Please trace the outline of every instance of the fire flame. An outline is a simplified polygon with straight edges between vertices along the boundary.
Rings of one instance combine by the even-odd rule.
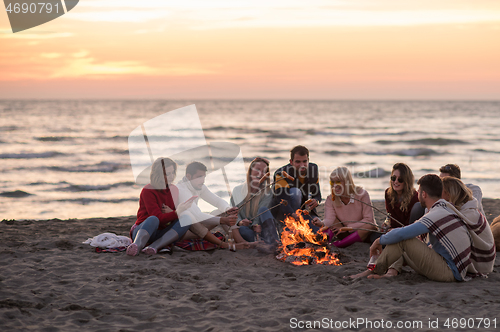
[[[281,236],[281,245],[278,249],[282,252],[276,258],[285,262],[287,257],[294,256],[294,260],[289,263],[294,265],[309,265],[313,264],[334,265],[342,265],[335,254],[330,252],[329,248],[325,246],[328,242],[328,238],[326,234],[321,232],[315,234],[309,226],[309,221],[303,218],[303,210],[297,210],[296,213],[299,218],[299,221],[290,216],[284,220],[285,226]]]

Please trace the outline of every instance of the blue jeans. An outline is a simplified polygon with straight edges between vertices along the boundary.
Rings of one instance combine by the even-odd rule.
[[[271,213],[268,209],[268,207],[262,207],[258,209],[258,214],[260,214],[258,223],[262,226],[262,237],[265,242],[269,244],[275,244],[279,239],[278,233],[276,227],[275,221]],[[248,242],[254,242],[256,234],[251,227],[245,226],[240,226],[239,229],[240,235]]]
[[[151,235],[147,243],[151,243],[162,237],[166,232],[172,229],[176,231],[179,236],[179,240],[189,229],[190,225],[184,226],[180,226],[180,221],[178,219],[169,224],[166,228],[160,230],[158,229],[159,225],[159,219],[155,216],[151,216],[146,219],[139,225],[135,228],[132,234],[133,239],[135,239],[137,232],[141,229],[145,230]],[[190,218],[186,216],[181,216],[181,219],[186,218]]]

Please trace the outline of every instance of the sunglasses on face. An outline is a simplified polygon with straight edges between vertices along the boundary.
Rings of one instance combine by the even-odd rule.
[[[330,184],[332,187],[336,185],[341,185],[342,184],[341,181],[330,181]]]
[[[404,183],[404,181],[401,177],[397,177],[394,175],[390,177],[391,181],[395,182],[396,180],[400,183]]]

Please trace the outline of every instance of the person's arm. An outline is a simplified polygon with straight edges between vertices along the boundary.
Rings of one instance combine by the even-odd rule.
[[[390,203],[390,198],[388,194],[388,189],[386,189],[385,194],[385,207],[386,211],[388,214],[393,215],[394,214],[393,209]]]
[[[166,213],[162,213],[161,209],[163,203],[161,201],[159,193],[154,193],[155,189],[143,189],[142,194],[144,199],[143,201],[147,211],[148,215],[151,216],[153,215],[159,218],[160,226],[164,227],[174,220],[178,219],[177,213],[174,211]]]
[[[380,245],[387,245],[397,243],[409,239],[414,238],[422,234],[428,233],[428,228],[423,224],[419,222],[416,222],[412,224],[404,227],[399,228],[395,228],[380,237]]]
[[[208,203],[215,207],[221,211],[225,211],[230,208],[229,204],[223,199],[220,197],[211,192],[206,185],[203,185],[200,195],[200,197]]]
[[[326,199],[324,206],[325,206],[325,212],[324,217],[325,215],[323,222],[325,226],[329,227],[333,225],[336,219],[336,212],[334,206],[333,207],[333,202],[331,198],[331,194]],[[336,225],[337,227],[341,227],[343,225]]]
[[[319,166],[315,165],[313,167],[313,174],[317,174],[318,176],[316,180],[316,183],[312,184],[311,185],[311,189],[310,187],[309,192],[313,192],[313,199],[315,199],[319,205],[320,202],[321,204],[322,199],[319,181],[319,172],[318,167]]]
[[[368,192],[365,190],[363,195],[362,195],[360,200],[367,204],[360,203],[362,204],[362,215],[363,217],[361,221],[375,224],[374,212],[372,206],[371,207],[372,204]]]

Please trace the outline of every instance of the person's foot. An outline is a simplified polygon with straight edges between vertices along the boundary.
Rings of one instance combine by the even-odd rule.
[[[139,247],[134,242],[127,247],[126,254],[130,256],[135,256],[137,255],[139,251]]]
[[[342,278],[347,279],[356,279],[361,278],[367,276],[369,276],[373,274],[373,271],[369,270],[366,270],[360,273],[348,276],[345,276]]]
[[[391,268],[383,275],[379,275],[375,274],[371,275],[368,276],[369,279],[375,279],[388,278],[393,277],[398,275],[400,273],[396,270]]]
[[[152,256],[150,255],[155,255],[157,252],[158,251],[154,248],[148,246],[148,247],[145,248],[141,251],[147,255]]]

